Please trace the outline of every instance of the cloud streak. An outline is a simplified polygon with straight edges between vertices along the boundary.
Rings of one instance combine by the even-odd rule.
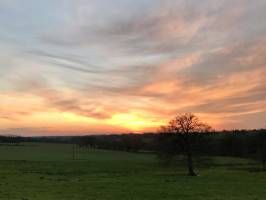
[[[266,17],[265,11],[266,3],[262,0],[255,1],[238,0],[233,2],[228,0],[181,1],[156,1],[152,0],[138,1],[119,0],[112,4],[108,0],[93,1],[72,1],[56,2],[49,0],[40,4],[36,1],[28,2],[22,8],[18,1],[1,1],[0,21],[5,28],[0,30],[0,76],[0,128],[8,132],[22,128],[21,134],[38,132],[47,134],[84,133],[145,131],[155,130],[173,115],[182,112],[192,112],[197,114],[216,128],[259,128],[265,126],[266,110],[266,77],[266,24],[260,21]],[[37,127],[49,127],[40,131]],[[40,11],[49,15],[39,15]]]

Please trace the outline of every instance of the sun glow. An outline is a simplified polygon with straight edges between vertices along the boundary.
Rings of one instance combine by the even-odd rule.
[[[131,131],[138,132],[161,125],[161,123],[156,121],[152,119],[147,119],[138,115],[134,113],[122,113],[120,114],[116,114],[112,116],[112,118],[107,120],[107,123],[111,125],[114,125],[126,128],[130,130]]]

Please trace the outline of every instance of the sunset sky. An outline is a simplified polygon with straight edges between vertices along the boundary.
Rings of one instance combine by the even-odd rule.
[[[266,0],[202,0],[72,0],[0,0],[0,134],[33,135],[68,135],[154,131],[178,113],[193,112],[216,129],[266,128]]]

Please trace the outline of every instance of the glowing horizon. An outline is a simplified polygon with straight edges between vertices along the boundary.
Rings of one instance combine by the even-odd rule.
[[[120,0],[113,2],[106,0],[94,0],[36,1],[2,0],[0,4],[0,118],[0,134],[35,135],[61,135],[142,132],[155,131],[162,125],[179,113],[192,112],[216,129],[243,129],[266,128],[266,24],[261,21],[266,18],[266,1],[260,0],[255,2],[243,0],[232,1],[226,0],[182,1],[136,0],[138,1]]]

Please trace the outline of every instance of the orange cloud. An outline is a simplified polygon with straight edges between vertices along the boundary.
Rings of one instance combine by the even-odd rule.
[[[67,19],[50,20],[59,23],[41,30],[19,29],[30,31],[22,33],[11,30],[15,41],[20,41],[16,46],[0,34],[0,41],[5,41],[6,46],[1,47],[0,64],[0,132],[29,135],[40,134],[73,134],[134,132],[153,131],[177,114],[185,112],[194,112],[215,128],[258,128],[264,126],[266,114],[266,59],[266,41],[265,37],[266,29],[258,19],[265,18],[265,2],[260,0],[255,2],[206,1],[202,2],[172,1],[149,1],[147,7],[134,1],[123,4],[128,12],[122,12],[109,3],[113,13],[102,14],[102,5],[95,5],[96,12],[86,12],[87,6],[82,7],[82,12],[73,13],[62,10],[63,16],[67,15]],[[32,34],[36,39],[30,41],[27,37]],[[4,23],[15,24],[13,20],[2,18],[10,21]],[[37,27],[32,23],[26,27]],[[114,16],[113,11],[117,11],[118,15]],[[19,23],[17,27],[21,27],[24,23]],[[60,17],[56,10],[55,17]],[[19,45],[30,42],[28,45]],[[37,16],[31,16],[33,20]],[[86,19],[98,19],[89,21]]]

